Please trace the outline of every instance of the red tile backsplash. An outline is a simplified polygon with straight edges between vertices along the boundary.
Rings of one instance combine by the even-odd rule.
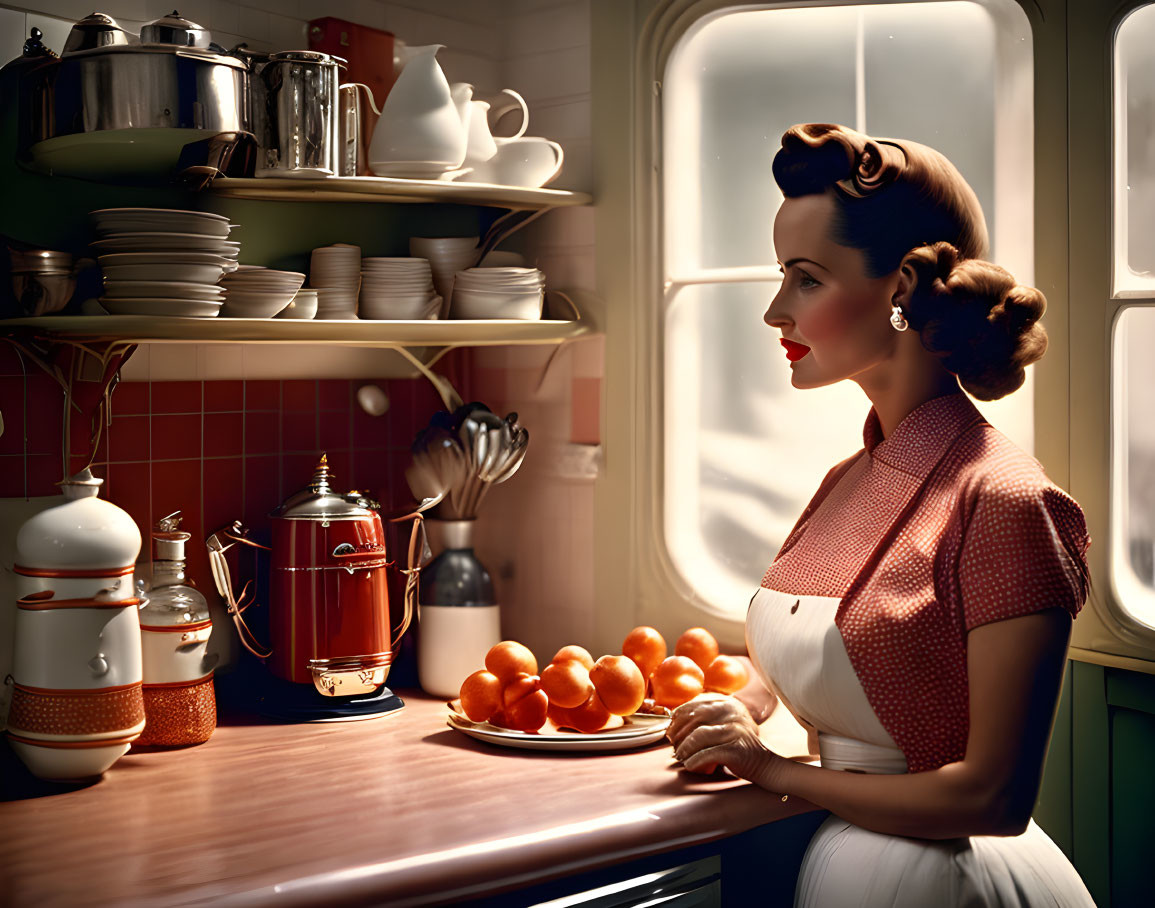
[[[151,414],[202,413],[202,381],[172,381],[152,383],[151,402]]]
[[[169,414],[152,414],[151,419],[151,457],[154,461],[196,458],[199,462],[201,455],[202,415],[199,411],[195,413]]]
[[[268,530],[267,515],[286,497],[306,486],[322,451],[327,453],[338,489],[359,489],[379,499],[385,508],[400,507],[411,499],[403,477],[412,438],[442,404],[426,381],[394,379],[373,382],[386,391],[391,407],[382,417],[368,417],[355,402],[355,390],[366,382],[339,379],[299,380],[277,381],[192,381],[119,384],[111,394],[111,424],[103,428],[93,462],[94,474],[107,480],[102,495],[126,509],[142,530],[144,560],[151,557],[150,529],[158,518],[179,509],[197,544],[189,544],[190,569],[208,568],[202,556],[204,536],[239,519],[258,533]],[[62,393],[54,381],[30,364],[25,380],[18,361],[0,344],[0,407],[6,427],[0,438],[0,497],[37,497],[57,494],[55,483],[62,478]],[[90,416],[72,412],[69,457],[74,471],[88,462]],[[207,572],[197,578],[203,587],[210,582]],[[24,428],[27,398],[27,438]]]
[[[116,463],[151,460],[150,415],[116,416],[116,406],[114,397],[112,425],[108,428],[109,438],[109,457],[111,462]]]

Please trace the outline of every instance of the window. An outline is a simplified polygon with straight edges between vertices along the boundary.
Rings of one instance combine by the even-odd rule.
[[[1155,424],[1150,417],[1155,407],[1155,361],[1150,354],[1155,344],[1155,91],[1155,5],[1136,9],[1121,22],[1115,41],[1113,297],[1133,301],[1120,311],[1114,323],[1111,349],[1112,415],[1111,526],[1111,578],[1120,605],[1127,614],[1149,630],[1155,629]]]
[[[852,382],[807,392],[794,391],[776,333],[760,321],[780,278],[772,243],[773,218],[782,199],[769,168],[783,132],[796,122],[841,122],[869,134],[908,137],[939,149],[955,163],[974,188],[987,216],[994,260],[1010,269],[1023,284],[1033,282],[1031,48],[1028,20],[1013,1],[943,2],[733,10],[703,16],[683,35],[668,60],[662,85],[663,389],[663,537],[671,562],[698,604],[719,617],[741,618],[751,592],[828,468],[861,447],[861,427],[870,403]],[[991,421],[1029,451],[1033,447],[1031,378],[1026,387],[1000,403],[979,405]]]

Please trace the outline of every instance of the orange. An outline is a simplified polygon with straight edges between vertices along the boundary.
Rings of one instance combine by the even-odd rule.
[[[638,666],[647,680],[655,669],[667,655],[668,649],[666,641],[656,629],[648,626],[640,626],[634,628],[626,637],[622,645],[622,653],[633,660]]]
[[[507,640],[494,645],[487,653],[485,659],[485,668],[500,679],[504,683],[508,683],[518,672],[536,676],[538,670],[536,659],[531,651],[521,643],[511,640]]]
[[[704,691],[704,673],[695,662],[686,656],[676,655],[667,658],[658,666],[652,677],[654,699],[657,704],[671,708],[679,706]]]
[[[748,673],[744,665],[736,658],[726,655],[718,655],[704,671],[704,682],[705,690],[727,694],[733,693],[745,686],[748,680]]]
[[[503,707],[502,686],[500,680],[493,674],[485,670],[480,670],[473,673],[465,679],[460,690],[460,697],[462,709],[470,720],[477,722],[487,721]]]
[[[558,663],[570,660],[574,660],[584,665],[587,670],[592,669],[594,665],[594,660],[591,654],[583,647],[576,645],[567,645],[558,651],[551,661],[554,663]]]
[[[622,716],[633,714],[642,705],[646,691],[646,680],[637,664],[626,655],[606,655],[598,659],[590,673],[590,677],[599,698],[611,714]]]
[[[586,702],[577,707],[568,709],[551,705],[548,712],[550,719],[560,728],[571,728],[582,733],[593,733],[603,728],[612,720],[612,715],[595,693],[591,693]]]
[[[494,717],[491,722],[502,727],[525,732],[536,732],[545,724],[549,705],[548,697],[539,689],[531,692],[512,703]]]
[[[544,669],[541,675],[541,688],[547,695],[551,703],[566,708],[579,706],[586,701],[594,689],[590,677],[590,673],[586,666],[574,659],[554,661]]]
[[[502,701],[504,708],[508,709],[522,699],[540,690],[540,678],[535,674],[531,674],[520,672],[502,688]]]
[[[719,654],[719,644],[712,634],[706,629],[699,627],[695,627],[686,630],[679,638],[675,646],[675,655],[689,657],[704,671]]]

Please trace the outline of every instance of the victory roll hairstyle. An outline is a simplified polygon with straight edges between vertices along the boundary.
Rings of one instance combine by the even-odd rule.
[[[774,177],[787,198],[828,192],[836,204],[831,239],[842,245],[862,250],[870,277],[879,277],[904,268],[916,281],[905,316],[928,350],[938,355],[968,393],[983,401],[1006,396],[1024,383],[1026,366],[1041,358],[1047,347],[1046,331],[1038,321],[1047,307],[1044,295],[1034,288],[1018,285],[1008,271],[986,261],[988,236],[980,204],[974,192],[951,162],[932,148],[911,141],[872,138],[837,124],[803,124],[787,130],[773,162]]]

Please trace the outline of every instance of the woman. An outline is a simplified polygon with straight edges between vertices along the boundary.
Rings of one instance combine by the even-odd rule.
[[[707,771],[718,765],[773,792],[800,797],[832,812],[807,848],[794,899],[800,906],[1094,905],[1075,869],[1031,818],[1062,678],[1071,623],[1086,595],[1086,529],[1079,506],[1049,481],[1038,464],[987,424],[959,387],[986,401],[1004,396],[1023,384],[1024,367],[1044,354],[1043,295],[983,259],[988,243],[982,213],[973,191],[943,155],[914,142],[872,139],[840,126],[808,124],[787,131],[772,168],[786,198],[774,223],[774,241],[785,278],[764,319],[782,334],[795,388],[813,388],[849,378],[872,400],[861,451],[830,471],[779,552],[750,605],[746,626],[748,652],[764,682],[805,726],[816,730],[821,766],[784,759],[764,746],[748,710],[734,698],[702,697],[677,709],[669,730],[676,756],[688,770]]]

